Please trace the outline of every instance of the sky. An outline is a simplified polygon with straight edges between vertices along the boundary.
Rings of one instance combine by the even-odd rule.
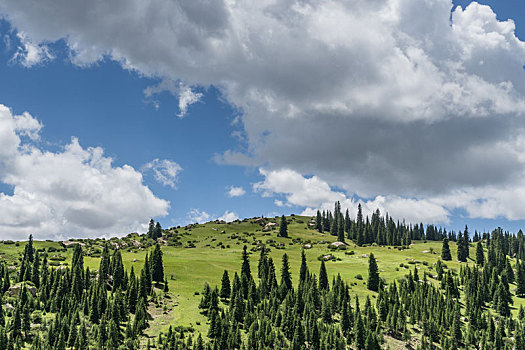
[[[0,0],[0,239],[24,239],[31,233],[37,239],[111,236],[145,231],[150,217],[167,227],[219,219],[230,221],[239,218],[288,214],[314,215],[317,209],[332,209],[336,200],[354,216],[360,202],[366,214],[376,210],[411,223],[433,223],[451,229],[489,231],[498,226],[514,232],[525,227],[525,40],[525,3],[515,0],[469,2],[444,0],[302,1],[274,0],[263,2],[224,0],[167,1],[118,0],[109,2],[38,0],[16,1]]]

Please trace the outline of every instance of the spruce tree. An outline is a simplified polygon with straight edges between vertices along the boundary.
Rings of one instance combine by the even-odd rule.
[[[151,264],[151,272],[152,280],[158,283],[160,283],[164,281],[164,273],[163,258],[163,254],[161,250],[160,245],[157,243],[153,252],[150,258]]]
[[[368,279],[367,286],[368,289],[374,291],[378,292],[379,280],[379,273],[377,263],[375,258],[373,254],[371,253],[369,257]]]
[[[443,241],[441,257],[443,261],[448,261],[452,260],[451,252],[450,251],[449,242],[448,238],[444,238]]]
[[[301,253],[301,258],[300,277],[300,282],[304,282],[306,279],[308,273],[308,269],[306,259],[306,255],[304,249],[303,249]]]
[[[289,270],[289,266],[288,255],[285,253],[282,258],[281,277],[281,281],[280,285],[283,290],[284,293],[281,295],[285,296],[288,291],[292,289],[292,278]]]
[[[329,285],[327,273],[325,263],[323,259],[321,262],[319,277],[319,289],[322,290],[327,290],[329,289]]]
[[[484,257],[483,246],[481,241],[478,241],[476,247],[476,263],[480,266],[482,267],[484,264]]]
[[[283,215],[282,214],[280,225],[278,236],[279,237],[283,237],[287,238],[288,236],[287,221],[285,216]]]
[[[221,285],[220,296],[222,299],[226,299],[230,297],[231,291],[230,279],[229,278],[228,271],[226,270],[225,269],[222,278]]]
[[[148,232],[147,235],[149,238],[153,238],[154,237],[155,229],[155,221],[152,219],[150,219]]]

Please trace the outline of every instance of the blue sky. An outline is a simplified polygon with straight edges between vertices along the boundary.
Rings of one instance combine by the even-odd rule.
[[[141,3],[116,1],[112,10],[92,4],[97,20],[90,19],[81,3],[15,4],[0,0],[0,105],[0,137],[12,152],[0,157],[0,238],[23,238],[30,232],[41,239],[119,234],[142,229],[151,215],[166,227],[204,220],[313,212],[318,208],[331,208],[336,199],[353,213],[360,200],[368,211],[377,208],[413,222],[438,223],[450,229],[488,230],[499,226],[516,232],[525,222],[525,164],[521,139],[525,106],[524,66],[525,8],[519,1],[480,1],[491,8],[474,4],[460,13],[446,0],[423,3],[395,0],[389,8],[383,0],[373,6],[330,2],[315,10],[306,6],[300,11],[276,0],[269,8],[232,8],[220,1],[188,8],[152,1],[149,11],[128,11]],[[355,13],[381,13],[385,17],[363,16],[353,21]],[[516,32],[509,28],[508,19],[514,19]],[[471,1],[454,1],[465,8]]]

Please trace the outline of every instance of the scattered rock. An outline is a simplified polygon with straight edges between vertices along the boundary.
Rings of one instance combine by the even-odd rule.
[[[10,296],[19,296],[23,286],[22,284],[17,284],[19,285],[14,285],[10,287],[9,286],[8,292]],[[26,288],[32,295],[34,297],[36,296],[37,290],[34,286],[28,285],[26,285]]]
[[[277,226],[277,223],[273,222],[268,222],[270,223],[267,223],[264,227],[262,231],[265,232],[272,230],[273,228]]]

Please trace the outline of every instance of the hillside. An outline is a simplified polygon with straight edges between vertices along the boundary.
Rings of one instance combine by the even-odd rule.
[[[184,326],[204,335],[208,334],[209,320],[199,308],[204,284],[221,287],[221,278],[225,269],[231,278],[241,270],[243,246],[247,246],[252,274],[257,274],[260,252],[263,246],[268,248],[268,256],[275,262],[278,282],[280,278],[280,262],[284,253],[288,254],[293,286],[297,287],[302,250],[306,253],[307,265],[312,273],[319,274],[320,260],[325,260],[329,283],[338,275],[349,285],[350,294],[359,298],[363,303],[368,295],[374,305],[378,294],[367,289],[369,255],[373,254],[377,260],[380,276],[387,285],[401,279],[417,268],[421,280],[426,274],[429,282],[439,287],[436,277],[436,263],[441,257],[442,241],[414,241],[406,247],[379,246],[375,243],[361,247],[348,240],[345,249],[336,249],[330,244],[337,241],[337,237],[330,234],[317,232],[311,223],[314,218],[301,216],[287,217],[289,238],[277,237],[279,218],[262,219],[254,218],[228,223],[218,221],[163,230],[160,242],[163,255],[164,271],[169,287],[168,297],[150,304],[148,311],[152,317],[144,334],[154,339],[161,332],[166,333],[170,326]],[[96,239],[60,242],[34,241],[34,249],[47,254],[50,266],[71,267],[75,242],[81,244],[84,255],[84,266],[93,271],[98,269],[105,240]],[[136,275],[144,265],[146,253],[152,254],[154,241],[143,235],[132,234],[120,239],[116,238],[109,240],[111,249],[119,248],[124,267],[128,273],[133,266]],[[17,242],[3,241],[0,245],[0,261],[5,261],[12,274],[18,269],[27,242]],[[457,246],[453,241],[450,245],[453,260],[446,262],[447,270],[457,276],[462,266],[475,266],[473,248],[467,263],[456,262]],[[511,309],[513,315],[517,316],[519,308],[525,301],[521,298],[515,298]],[[385,336],[386,344],[395,347],[404,343]],[[268,223],[277,223],[267,231]],[[510,284],[511,292],[516,288],[516,284]],[[144,347],[146,341],[144,336],[141,342]],[[415,335],[413,345],[419,341]]]

